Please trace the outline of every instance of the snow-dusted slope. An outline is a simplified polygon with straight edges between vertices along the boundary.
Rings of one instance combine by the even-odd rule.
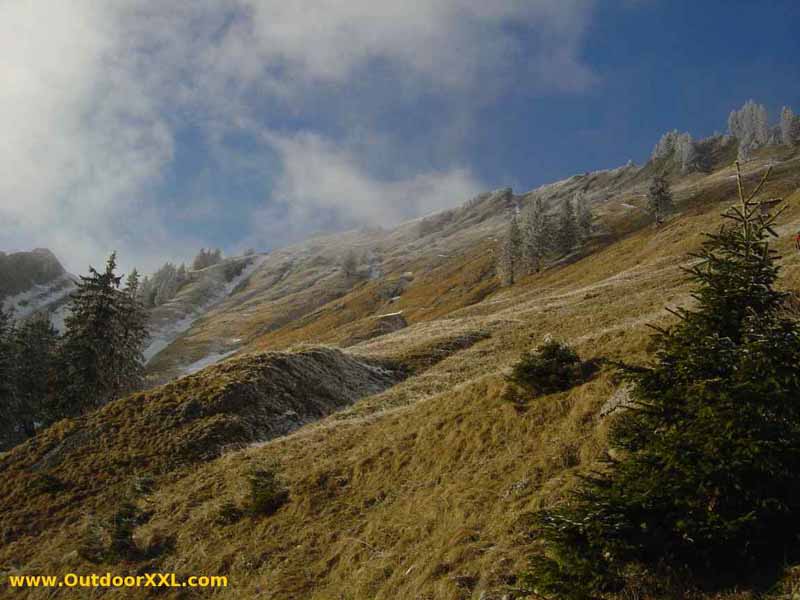
[[[174,341],[191,328],[194,323],[231,296],[252,274],[265,261],[265,256],[234,257],[202,270],[190,272],[190,282],[169,302],[152,310],[150,317],[150,342],[144,353],[147,362],[151,360]],[[218,361],[209,359],[215,355],[226,356],[231,353],[227,349],[225,353],[210,353],[209,357],[191,361],[187,368],[201,360],[205,360],[203,367]],[[226,274],[241,269],[239,273],[231,278],[226,277]]]
[[[24,319],[38,312],[50,313],[56,326],[63,325],[64,308],[70,293],[76,288],[76,278],[65,271],[53,253],[46,249],[37,249],[27,252],[18,252],[7,254],[0,252],[0,306],[6,311],[10,311],[14,319]]]

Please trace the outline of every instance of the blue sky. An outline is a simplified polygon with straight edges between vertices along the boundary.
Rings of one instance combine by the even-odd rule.
[[[248,247],[267,249],[297,241],[312,233],[369,224],[387,225],[461,203],[480,191],[509,185],[519,192],[579,172],[645,161],[661,133],[674,128],[702,137],[726,129],[727,114],[751,97],[766,105],[774,120],[784,103],[800,113],[799,3],[795,1],[573,0],[434,0],[406,3],[371,1],[176,0],[166,3],[76,1],[66,4],[17,0],[0,5],[0,132],[0,250],[50,246],[75,273],[117,248],[124,269],[136,264],[148,271],[166,260],[187,260],[202,246],[221,246],[230,254]]]

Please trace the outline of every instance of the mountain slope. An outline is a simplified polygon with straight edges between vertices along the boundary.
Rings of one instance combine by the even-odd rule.
[[[472,224],[420,242],[418,222],[388,233],[356,232],[336,240],[316,240],[269,256],[243,287],[241,304],[198,321],[181,343],[191,349],[192,336],[208,337],[257,325],[242,348],[247,353],[161,388],[115,402],[82,422],[62,423],[0,458],[0,473],[15,480],[14,490],[0,495],[0,564],[7,573],[124,572],[152,569],[189,574],[229,575],[229,588],[215,592],[219,598],[363,598],[498,599],[514,591],[516,575],[524,569],[535,538],[529,519],[536,509],[560,501],[577,473],[591,467],[603,451],[606,427],[601,408],[618,390],[609,368],[581,387],[520,404],[507,401],[505,373],[518,357],[549,334],[573,344],[583,357],[647,361],[650,323],[667,324],[674,319],[664,308],[691,303],[681,264],[720,222],[719,213],[733,201],[735,184],[730,166],[709,173],[673,178],[679,213],[659,229],[645,223],[639,212],[643,181],[632,171],[622,190],[602,204],[600,233],[587,251],[508,288],[496,289],[487,255],[508,201],[506,192],[491,195],[461,212]],[[373,382],[349,394],[334,414],[263,444],[260,405],[271,406],[273,373],[261,368],[282,355],[262,354],[263,349],[320,341],[347,343],[346,353],[326,349]],[[153,476],[153,486],[133,499],[148,516],[136,529],[135,542],[143,549],[169,537],[175,543],[156,557],[125,563],[92,565],[78,555],[87,515],[107,519],[121,503],[135,476]],[[800,257],[791,240],[800,225],[800,162],[796,155],[767,151],[745,166],[748,179],[755,180],[771,162],[776,172],[763,197],[785,196],[788,208],[781,217],[777,249],[784,254],[781,287],[800,291]],[[248,517],[223,525],[218,520],[226,502],[244,507],[251,466],[279,460],[289,488],[290,501],[271,517]],[[378,237],[407,240],[409,250],[387,245],[383,279],[346,280],[323,251]],[[402,309],[406,326],[363,338],[355,325]],[[313,399],[319,383],[297,370],[284,388],[293,397]],[[335,367],[330,378],[347,387],[355,375]],[[240,386],[249,391],[238,401],[219,400]],[[59,444],[64,458],[58,465],[47,462]],[[179,590],[164,590],[163,597],[191,597]],[[562,183],[561,197],[580,183]],[[727,599],[755,597],[745,590]]]
[[[36,312],[43,312],[54,314],[54,321],[57,326],[63,325],[63,307],[70,293],[75,289],[76,278],[65,271],[58,259],[50,250],[39,248],[28,252],[0,253],[0,305],[5,310],[10,310],[15,318],[25,318]]]

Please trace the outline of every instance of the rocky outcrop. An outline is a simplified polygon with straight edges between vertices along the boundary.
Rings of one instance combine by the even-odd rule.
[[[79,419],[62,421],[0,457],[0,472],[6,481],[15,480],[15,484],[0,502],[0,534],[7,540],[30,533],[28,489],[42,479],[55,478],[63,488],[59,506],[66,507],[73,501],[88,506],[111,486],[121,485],[135,473],[159,476],[219,456],[224,450],[276,438],[352,404],[360,398],[383,391],[398,381],[401,375],[375,362],[367,361],[335,349],[313,348],[296,352],[270,352],[248,355],[224,362],[156,389],[132,395],[114,402]],[[54,508],[47,517],[59,522],[58,509]]]
[[[0,307],[12,313],[14,319],[24,319],[35,313],[48,313],[58,329],[62,328],[66,305],[70,293],[76,288],[76,278],[65,271],[58,259],[49,249],[36,249],[30,252],[0,253]]]
[[[7,254],[0,251],[0,299],[20,294],[29,290],[35,286],[41,286],[52,282],[65,275],[65,270],[57,258],[50,250],[40,248],[27,252],[18,252]]]

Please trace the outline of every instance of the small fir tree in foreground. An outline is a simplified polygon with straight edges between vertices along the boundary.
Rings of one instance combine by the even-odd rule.
[[[677,311],[679,324],[655,334],[656,362],[648,368],[626,368],[634,404],[614,420],[608,438],[613,452],[602,469],[583,479],[567,505],[538,515],[544,551],[534,559],[526,584],[551,598],[601,598],[620,590],[629,572],[659,573],[662,581],[677,573],[687,573],[707,584],[728,585],[748,573],[782,564],[786,551],[799,540],[800,524],[800,327],[784,311],[785,295],[773,287],[778,275],[777,258],[768,241],[777,215],[763,214],[754,198],[767,176],[753,193],[745,195],[739,175],[740,204],[725,212],[726,224],[706,241],[689,273],[695,284],[696,309]]]

